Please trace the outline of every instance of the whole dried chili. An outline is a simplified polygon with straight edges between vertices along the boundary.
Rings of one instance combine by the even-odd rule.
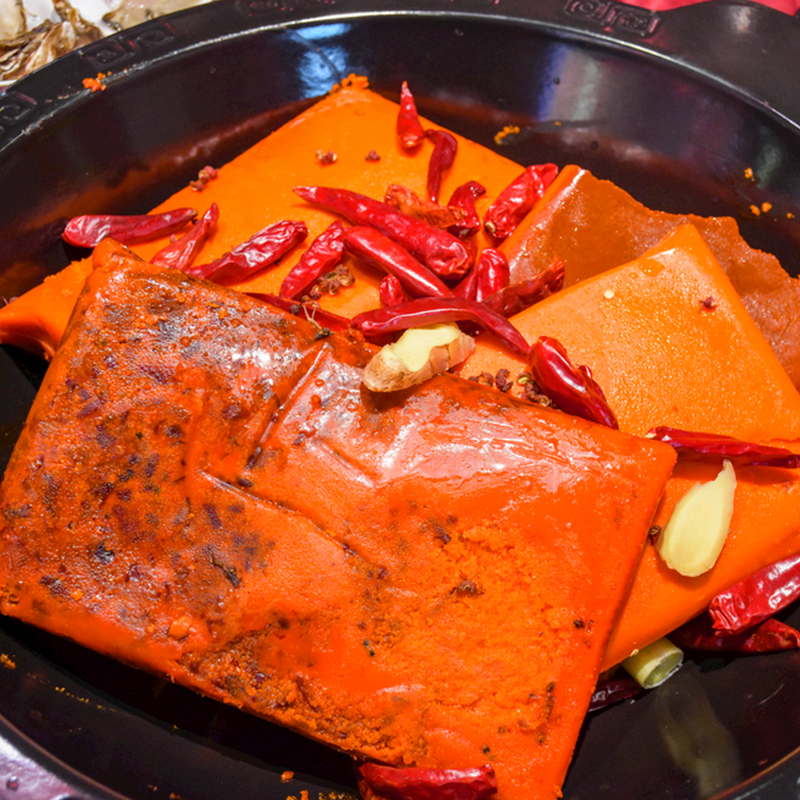
[[[323,309],[313,302],[300,302],[276,295],[267,293],[246,292],[249,296],[313,323],[322,330],[333,331],[342,331],[351,328],[351,321],[347,318]]]
[[[237,282],[243,280],[255,272],[274,264],[294,246],[305,239],[308,233],[307,225],[301,221],[284,220],[273,224],[263,229],[244,242],[214,261],[203,265],[186,269],[186,273],[195,277],[205,278],[221,284]]]
[[[401,86],[400,105],[397,120],[397,133],[403,148],[412,149],[418,146],[426,137],[425,131],[419,119],[415,101],[406,81]]]
[[[368,260],[390,274],[395,275],[410,292],[416,295],[436,297],[452,297],[452,292],[445,284],[398,243],[373,228],[364,226],[355,226],[346,230],[345,235],[346,248],[355,255]]]
[[[446,131],[440,130],[428,130],[427,135],[434,143],[434,148],[430,157],[427,175],[427,188],[429,197],[432,202],[438,203],[439,195],[443,174],[453,165],[457,151],[457,141],[453,135]]]
[[[504,253],[493,248],[485,248],[481,253],[475,267],[476,279],[476,288],[475,301],[482,302],[490,296],[500,291],[508,285],[510,274],[508,261]]]
[[[692,649],[704,651],[745,653],[765,653],[798,648],[800,644],[800,632],[788,625],[773,618],[769,618],[739,633],[722,633],[712,628],[712,621],[708,613],[704,613],[678,628],[669,635],[670,640],[677,646],[683,649]]]
[[[379,285],[379,294],[381,301],[383,307],[396,305],[410,301],[405,292],[399,279],[394,275],[386,275],[381,281]]]
[[[136,244],[173,233],[197,217],[197,211],[192,208],[179,208],[157,214],[129,215],[81,215],[70,220],[62,234],[62,238],[70,244],[81,247],[96,247],[104,238],[111,238],[125,245]]]
[[[636,696],[644,691],[640,684],[632,677],[625,675],[617,677],[612,677],[599,681],[593,694],[587,712],[594,712],[626,699]]]
[[[691,432],[665,426],[660,426],[649,430],[647,436],[671,445],[681,457],[691,460],[730,460],[734,466],[768,466],[795,469],[800,467],[800,455],[793,453],[788,449],[747,442],[728,436],[702,432]]]
[[[564,281],[564,264],[560,259],[556,259],[551,265],[535,277],[506,287],[481,301],[489,308],[506,317],[511,317],[561,289]]]
[[[493,768],[487,764],[481,767],[459,769],[432,769],[416,767],[391,767],[372,763],[362,764],[359,770],[360,775],[359,788],[365,790],[364,795],[391,800],[485,800],[497,792],[497,783]]]
[[[771,617],[775,613],[800,598],[800,553],[757,570],[714,597],[709,605],[714,630],[733,633],[741,632]]]
[[[552,164],[530,166],[498,195],[487,211],[484,217],[484,226],[487,232],[498,240],[503,240],[511,234],[558,174],[558,167]]]
[[[533,378],[543,393],[552,399],[565,412],[615,429],[619,427],[614,413],[609,407],[602,390],[592,376],[589,368],[585,366],[574,367],[563,345],[554,338],[543,336],[531,347],[528,359]]]
[[[482,225],[475,206],[475,200],[486,192],[485,186],[476,181],[470,181],[456,188],[452,194],[447,204],[447,208],[464,210],[465,214],[463,219],[448,229],[452,234],[461,237],[467,237],[476,234]]]
[[[280,296],[290,298],[298,298],[323,274],[330,271],[340,263],[344,254],[345,240],[345,230],[343,224],[337,220],[332,223],[312,241],[295,266],[291,269],[282,282],[279,292]]]
[[[477,285],[477,273],[475,268],[473,267],[452,290],[454,296],[471,300],[475,300]]]
[[[348,190],[316,186],[318,187],[295,187],[294,192],[307,201],[341,214],[355,224],[374,228],[397,242],[439,276],[461,277],[472,266],[472,254],[458,238],[423,221],[404,214],[392,206]]]
[[[219,210],[216,202],[212,204],[187,234],[163,248],[151,258],[151,264],[185,271],[192,262],[216,226],[219,216]]]
[[[464,219],[466,212],[462,209],[441,206],[434,202],[421,200],[412,190],[398,184],[392,184],[387,187],[384,197],[384,202],[393,206],[408,215],[424,221],[437,228],[444,228],[449,229]]]
[[[384,334],[401,331],[411,327],[444,322],[459,322],[466,321],[476,323],[494,334],[512,349],[523,355],[527,354],[529,346],[518,330],[506,319],[477,302],[459,297],[423,297],[389,308],[377,309],[361,313],[352,319],[351,324],[362,331],[365,337],[369,339],[381,338]]]

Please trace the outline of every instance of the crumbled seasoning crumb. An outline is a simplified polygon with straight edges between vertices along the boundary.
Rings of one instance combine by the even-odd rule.
[[[294,772],[286,770],[281,774],[280,778],[282,782],[287,782],[291,781],[294,777]]]
[[[751,167],[749,167],[744,170],[744,177],[750,181],[753,177],[753,171]]]
[[[16,669],[16,664],[9,656],[4,653],[0,653],[0,665],[8,669]]]
[[[761,212],[760,208],[759,207],[755,205],[751,205],[750,208],[751,213],[755,216],[760,216]]]
[[[107,87],[103,82],[107,77],[105,73],[98,72],[96,78],[87,78],[83,79],[82,83],[85,88],[89,89],[93,92],[101,91],[105,91]]]
[[[326,165],[330,165],[336,162],[338,158],[337,154],[331,150],[325,151],[321,149],[316,151],[316,158],[319,163],[324,166]]]
[[[708,311],[714,310],[718,304],[714,297],[710,296],[700,301],[700,310],[703,311],[709,310]]]
[[[301,790],[300,797],[301,800],[309,800],[309,795],[307,790]]]
[[[786,217],[788,220],[794,219],[794,214],[790,212],[787,212]]]
[[[506,125],[502,130],[495,134],[494,139],[495,144],[501,144],[506,137],[520,133],[520,128],[515,125]]]
[[[365,158],[366,161],[375,162],[380,161],[380,156],[374,149],[369,151]]]
[[[767,213],[771,210],[772,206],[772,204],[766,201],[764,202],[763,202],[761,206],[761,210],[763,213]]]

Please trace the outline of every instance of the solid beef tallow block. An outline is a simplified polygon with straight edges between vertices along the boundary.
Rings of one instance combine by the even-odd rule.
[[[0,610],[292,728],[365,759],[433,767],[495,766],[500,800],[553,798],[563,780],[611,630],[674,458],[671,448],[526,404],[448,374],[405,393],[374,397],[361,386],[361,370],[375,350],[352,335],[319,337],[317,328],[240,294],[149,266],[105,242],[7,470],[0,500]]]

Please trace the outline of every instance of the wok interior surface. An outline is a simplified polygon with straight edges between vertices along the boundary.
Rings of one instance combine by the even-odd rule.
[[[214,5],[146,24],[174,38],[174,48],[110,76],[106,92],[87,93],[73,89],[97,64],[96,55],[76,54],[16,86],[15,92],[72,86],[47,121],[17,137],[0,152],[0,185],[16,188],[0,195],[0,297],[16,296],[78,255],[58,238],[65,220],[78,213],[144,211],[186,183],[207,163],[217,167],[293,116],[349,73],[367,75],[374,89],[396,99],[402,80],[409,80],[421,113],[521,163],[576,163],[620,185],[648,206],[674,212],[735,216],[750,245],[775,253],[793,275],[800,271],[800,129],[768,112],[745,93],[723,88],[672,63],[554,26],[537,27],[506,19],[453,14],[383,14],[334,17],[290,26],[258,26],[225,38],[220,33],[236,9],[231,1],[219,0]],[[0,627],[0,716],[39,746],[111,792],[131,798],[278,798],[356,793],[351,759],[292,733],[4,617]],[[634,703],[626,702],[588,718],[564,791],[565,798],[643,798],[782,797],[800,773],[800,702],[800,655],[791,652],[780,655],[691,659],[677,677]],[[0,353],[0,457],[5,465],[46,365],[10,347]],[[507,124],[521,129],[498,147],[493,136]],[[755,216],[750,209],[768,202],[772,213]]]

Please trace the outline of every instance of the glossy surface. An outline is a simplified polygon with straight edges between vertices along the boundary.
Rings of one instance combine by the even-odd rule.
[[[0,162],[0,196],[2,295],[15,295],[67,261],[66,249],[52,234],[63,218],[88,211],[145,210],[195,176],[215,152],[221,161],[301,109],[305,102],[351,71],[369,75],[373,86],[396,97],[403,78],[410,81],[422,113],[488,145],[504,125],[518,123],[521,135],[504,141],[502,151],[518,161],[576,163],[617,182],[648,205],[675,212],[730,213],[739,217],[748,242],[776,253],[791,271],[798,271],[798,226],[786,214],[800,215],[799,97],[786,80],[798,63],[797,22],[741,3],[709,4],[652,18],[611,3],[614,19],[561,2],[513,3],[425,3],[425,15],[349,17],[372,8],[368,3],[314,4],[243,4],[219,3],[117,36],[103,46],[21,83],[3,105]],[[271,726],[30,629],[5,619],[0,624],[0,650],[15,666],[0,665],[0,713],[55,755],[130,797],[167,798],[171,792],[193,797],[281,798],[353,785],[348,760]],[[566,798],[709,798],[731,790],[777,763],[745,790],[758,799],[791,797],[800,765],[781,761],[800,744],[800,663],[795,653],[732,660],[700,659],[656,693],[591,718],[565,788]],[[4,430],[8,444],[18,430],[27,377],[36,381],[37,365],[15,353],[15,364],[4,358]],[[101,68],[113,72],[105,93],[83,91],[80,80]],[[331,17],[289,30],[274,28],[289,18]],[[748,208],[770,202],[775,213],[753,217]],[[290,784],[279,779],[286,768],[298,774]],[[676,735],[702,763],[674,745]],[[750,166],[760,182],[743,177]]]

